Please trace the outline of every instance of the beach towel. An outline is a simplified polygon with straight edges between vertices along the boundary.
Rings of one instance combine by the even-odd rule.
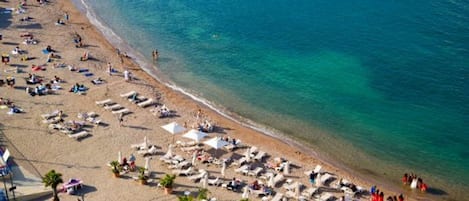
[[[48,50],[44,49],[42,51],[43,54],[49,54],[50,52]]]
[[[93,76],[93,73],[85,73],[82,75],[85,75],[87,77]]]
[[[88,69],[79,69],[78,72],[80,73],[84,72],[88,72],[90,70]]]
[[[4,105],[2,105],[1,104],[0,109],[8,109],[8,106]]]

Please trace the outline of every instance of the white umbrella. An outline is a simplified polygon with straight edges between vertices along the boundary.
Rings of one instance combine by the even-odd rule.
[[[267,182],[268,187],[272,187],[273,189],[274,185],[274,175],[272,174],[269,179],[268,184]]]
[[[297,182],[296,181],[296,185],[294,190],[295,192],[295,196],[297,200],[300,196],[300,188],[301,184]]]
[[[286,175],[290,174],[290,162],[288,161],[286,162],[285,163],[283,170],[284,175]]]
[[[249,197],[248,187],[246,185],[243,189],[242,199],[243,198],[244,199],[248,199]]]
[[[194,151],[193,154],[192,159],[191,163],[192,161],[192,166],[195,166],[195,164],[197,157],[197,152]]]
[[[169,132],[169,133],[174,134],[180,133],[186,130],[185,129],[184,127],[180,125],[175,122],[171,122],[173,123],[170,123],[166,125],[162,126],[162,128]]]
[[[172,157],[173,156],[173,152],[172,154],[173,151],[172,148],[173,150],[173,145],[171,144],[169,144],[167,154],[166,152],[165,157]]]
[[[251,157],[251,151],[250,150],[252,149],[248,148],[245,153],[246,162],[248,162],[249,164]]]
[[[223,177],[224,178],[225,177],[226,163],[224,160],[222,163],[221,174]]]
[[[183,137],[184,137],[195,140],[197,142],[198,142],[202,139],[208,135],[209,134],[207,134],[203,132],[198,131],[194,129],[191,129],[191,130],[183,135]]]
[[[118,153],[118,163],[121,164],[122,164],[122,154],[120,150]]]
[[[146,135],[144,138],[143,146],[146,150],[148,147],[148,140]]]
[[[201,180],[201,181],[203,188],[206,188],[207,187],[208,179],[208,172],[206,172],[203,176]]]
[[[229,143],[225,141],[218,137],[215,137],[211,139],[204,142],[205,144],[210,146],[211,147],[217,150],[229,144]]]
[[[149,171],[150,165],[150,157],[145,157],[145,166],[144,167],[146,171]]]
[[[225,141],[218,137],[215,137],[211,139],[204,142],[204,144],[208,145],[213,148],[216,149],[222,148],[223,147],[229,144],[229,143]]]

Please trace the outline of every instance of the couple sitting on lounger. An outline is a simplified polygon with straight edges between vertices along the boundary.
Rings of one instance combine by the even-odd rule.
[[[77,83],[70,89],[69,93],[70,92],[77,93],[86,91],[87,89],[82,83],[81,85]]]
[[[227,185],[227,189],[229,190],[236,191],[234,192],[238,191],[241,186],[241,181],[239,179],[233,178]]]

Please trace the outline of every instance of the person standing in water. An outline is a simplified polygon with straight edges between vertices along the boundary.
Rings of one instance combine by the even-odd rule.
[[[154,61],[158,60],[158,50],[156,49],[153,51],[152,52],[153,59]]]

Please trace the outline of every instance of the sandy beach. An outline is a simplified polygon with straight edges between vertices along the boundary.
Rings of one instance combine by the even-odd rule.
[[[177,141],[191,141],[180,134],[172,135],[160,127],[174,121],[189,128],[203,119],[215,123],[215,131],[209,133],[205,140],[215,137],[227,137],[239,139],[244,146],[233,151],[211,149],[205,145],[204,150],[222,159],[232,158],[236,159],[241,158],[249,147],[254,146],[267,153],[264,162],[280,157],[290,161],[291,170],[284,178],[304,184],[303,190],[310,188],[309,177],[303,172],[312,170],[318,165],[322,166],[321,171],[330,173],[335,178],[322,189],[330,189],[342,178],[350,181],[368,191],[376,181],[362,177],[318,159],[308,151],[255,131],[223,117],[186,96],[168,88],[143,71],[130,59],[117,54],[116,50],[88,20],[85,16],[78,11],[70,1],[52,1],[43,6],[35,1],[28,1],[23,14],[12,13],[9,20],[1,19],[0,32],[3,37],[0,43],[1,53],[10,53],[16,46],[25,51],[18,55],[9,54],[11,59],[8,65],[1,64],[0,80],[11,76],[15,77],[15,87],[0,86],[0,97],[8,98],[25,112],[9,115],[7,108],[0,109],[0,134],[2,146],[10,150],[13,163],[23,167],[38,177],[53,169],[63,174],[63,179],[78,178],[83,180],[85,187],[79,191],[77,195],[59,194],[60,200],[74,200],[78,198],[86,200],[176,200],[188,190],[194,196],[202,184],[181,176],[176,178],[173,194],[167,196],[157,184],[160,178],[173,171],[158,159],[167,152],[169,144],[173,144]],[[150,181],[148,185],[143,185],[131,178],[137,174],[131,171],[120,178],[114,178],[108,165],[110,161],[117,160],[119,151],[128,159],[130,154],[136,155],[136,166],[144,166],[146,160],[130,145],[141,143],[145,137],[158,148],[157,154],[150,157]],[[59,131],[50,128],[48,123],[44,123],[41,114],[51,113],[56,110],[62,110],[64,121],[84,121],[77,117],[79,113],[95,112],[101,121],[98,126],[88,121],[83,128],[89,135],[83,138],[76,140]],[[32,96],[26,92],[26,87],[36,87],[26,83],[29,73],[34,74],[48,84],[56,76],[64,80],[58,84],[63,89],[53,90],[52,94],[40,96]],[[150,111],[156,106],[140,107],[120,95],[135,90],[140,95],[155,100],[156,105],[164,105],[176,114],[171,117],[159,118]],[[208,170],[211,179],[218,177],[226,184],[233,176],[240,179],[246,184],[251,183],[257,178],[234,172],[238,165],[228,165],[224,178],[220,172],[220,166],[213,164],[202,164],[198,162],[194,168]],[[210,196],[220,200],[240,200],[243,193],[230,191],[223,187],[209,186]],[[131,112],[123,116],[123,126],[119,124],[119,115],[103,108],[94,102],[110,99]],[[381,181],[377,187],[385,192],[385,196],[404,194],[406,200],[418,200],[420,193],[413,193],[413,198],[408,197],[409,190],[390,187]],[[184,152],[178,147],[174,147],[174,153],[190,161],[193,153]],[[42,52],[48,45],[60,56],[47,61],[49,55]],[[77,83],[89,89],[81,93],[68,92]],[[32,34],[37,44],[23,44],[25,33]],[[0,1],[0,8],[10,8],[17,7],[17,1],[4,2]],[[345,194],[341,192],[323,190],[318,196],[330,193],[338,198]],[[287,190],[281,185],[286,182],[281,182],[274,188],[275,192],[285,194]],[[76,47],[76,33],[82,38],[83,47]],[[126,81],[123,73],[127,69],[131,74],[132,80]],[[369,193],[364,193],[356,200],[370,200]],[[44,70],[32,71],[32,65],[42,65]],[[109,62],[115,70],[110,76],[107,71]],[[100,78],[105,81],[95,86],[91,81]],[[262,198],[250,193],[249,200],[260,200]],[[86,51],[90,57],[85,61],[79,61]],[[58,19],[64,20],[64,25],[56,25]],[[64,19],[65,12],[71,17],[68,21]],[[261,162],[254,162],[253,166],[263,166]],[[29,57],[28,61],[21,61],[23,56]],[[69,66],[75,67],[77,71],[70,71]],[[51,196],[40,198],[47,201]],[[28,20],[22,21],[25,16],[29,16]],[[16,67],[21,72],[16,74]]]

